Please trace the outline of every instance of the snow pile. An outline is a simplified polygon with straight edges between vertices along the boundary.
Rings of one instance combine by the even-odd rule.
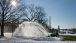
[[[30,22],[26,21],[21,24],[19,26],[15,31],[14,34],[14,36],[18,36],[29,37],[44,37],[48,36],[48,33],[42,25],[36,22]]]

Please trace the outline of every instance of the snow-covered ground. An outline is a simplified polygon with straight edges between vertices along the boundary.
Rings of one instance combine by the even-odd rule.
[[[13,38],[12,35],[12,33],[4,33],[4,36],[6,37],[0,37],[0,43],[61,43],[60,41],[64,39],[61,37],[47,37],[49,34],[41,24],[34,22],[28,22],[26,21],[21,24],[19,26],[15,31],[13,34]],[[56,42],[56,41],[57,41],[58,42]]]
[[[3,37],[1,38],[0,39],[0,43],[72,43],[76,43],[75,41],[73,42],[72,41],[70,42],[67,41],[67,42],[64,41],[52,41],[54,39],[55,40],[57,38],[55,36],[55,39],[53,38],[28,38],[18,37],[6,38],[8,37]],[[45,40],[48,39],[49,41]],[[41,40],[40,41],[40,39],[41,39]],[[50,40],[51,40],[51,41],[50,41]]]
[[[33,40],[33,37],[32,40],[28,38],[29,39],[25,38],[15,38],[17,37],[10,38],[2,37],[4,38],[0,38],[0,43],[67,43],[62,41],[37,41]],[[76,42],[68,42],[68,43],[72,43],[76,43]]]
[[[4,33],[5,38],[16,38],[20,39],[27,40],[40,41],[60,41],[64,39],[61,37],[29,37],[17,36],[13,37],[15,36],[12,37],[12,33]]]
[[[76,34],[58,34],[61,36],[76,36]]]
[[[0,43],[56,43],[59,42],[60,43],[60,41],[64,38],[52,37],[24,37],[20,36],[12,37],[12,33],[4,33],[4,36],[6,37],[0,37]],[[56,41],[57,41],[58,42],[56,42]]]

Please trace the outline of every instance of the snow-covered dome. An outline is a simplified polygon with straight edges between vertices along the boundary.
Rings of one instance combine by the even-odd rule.
[[[32,22],[26,21],[21,24],[19,26],[15,31],[14,34],[14,36],[18,36],[29,37],[44,37],[48,36],[48,33],[42,25],[36,22]]]

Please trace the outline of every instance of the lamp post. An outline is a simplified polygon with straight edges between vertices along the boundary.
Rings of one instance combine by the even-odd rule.
[[[51,32],[51,17],[49,15],[49,28]]]
[[[60,26],[58,24],[58,33],[60,33]]]

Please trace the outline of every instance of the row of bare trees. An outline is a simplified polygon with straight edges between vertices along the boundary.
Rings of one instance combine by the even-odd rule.
[[[45,19],[46,14],[43,8],[39,6],[31,5],[25,6],[22,2],[22,0],[14,0],[17,1],[17,5],[18,6],[14,7],[11,5],[10,4],[11,0],[0,0],[0,17],[1,31],[1,36],[4,36],[4,27],[6,24],[15,23],[15,24],[19,22],[22,22],[24,20],[33,21],[34,22],[38,22],[42,24],[46,24],[47,20],[46,17]]]

